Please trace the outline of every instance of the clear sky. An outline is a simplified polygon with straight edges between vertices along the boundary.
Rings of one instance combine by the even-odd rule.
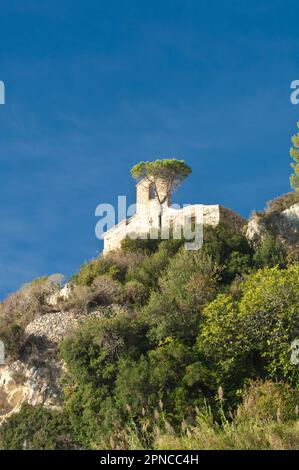
[[[175,196],[175,201],[182,203],[218,203],[236,210],[247,217],[251,210],[263,208],[268,200],[289,190],[290,160],[288,156],[291,135],[299,118],[299,106],[290,104],[290,82],[299,78],[299,47],[298,2],[283,0],[146,0],[12,0],[0,3],[0,79],[6,84],[6,104],[0,107],[0,170],[1,174],[0,205],[0,297],[16,289],[23,283],[43,274],[62,272],[68,276],[77,270],[83,261],[95,257],[103,245],[95,236],[95,207],[102,202],[115,203],[118,195],[127,194],[130,203],[134,202],[134,186],[129,173],[130,166],[138,161],[170,156],[184,159],[193,167],[193,174]]]

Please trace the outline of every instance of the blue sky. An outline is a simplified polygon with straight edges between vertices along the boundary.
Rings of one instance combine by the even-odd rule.
[[[102,246],[95,236],[95,207],[102,202],[115,203],[118,195],[127,194],[129,203],[134,202],[134,186],[129,174],[130,167],[138,161],[168,156],[182,158],[193,167],[193,174],[175,196],[176,203],[219,203],[236,210],[247,217],[252,209],[263,209],[266,201],[289,190],[289,156],[290,136],[295,130],[299,107],[290,104],[290,82],[299,78],[298,46],[299,42],[297,1],[187,0],[59,0],[29,0],[25,2],[12,0],[0,3],[0,79],[6,84],[6,104],[0,107],[0,169],[1,179],[0,218],[0,298],[39,275],[61,272],[67,276],[76,271],[83,262],[97,255]]]

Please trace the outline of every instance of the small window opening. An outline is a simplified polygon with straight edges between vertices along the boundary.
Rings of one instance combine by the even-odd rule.
[[[151,200],[155,199],[156,194],[155,191],[155,187],[154,183],[151,183],[149,187],[149,199]]]

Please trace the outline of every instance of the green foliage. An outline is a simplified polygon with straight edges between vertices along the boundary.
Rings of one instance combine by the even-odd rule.
[[[6,356],[13,360],[19,359],[25,339],[24,328],[20,324],[14,323],[14,321],[10,322],[0,317],[0,340],[4,343],[5,347],[5,352]]]
[[[150,351],[148,355],[149,359],[150,373],[150,385],[155,393],[157,405],[158,399],[162,401],[164,414],[171,419],[173,423],[179,424],[180,420],[193,416],[195,406],[202,406],[205,400],[211,396],[209,387],[207,387],[203,378],[203,374],[197,374],[196,380],[190,369],[191,366],[197,357],[192,348],[188,346],[179,340],[170,337],[162,341],[156,349]]]
[[[63,358],[66,362],[70,373],[80,382],[88,381],[100,385],[108,386],[113,382],[115,378],[114,374],[116,365],[115,361],[124,353],[132,355],[138,354],[137,350],[142,350],[142,344],[145,340],[143,336],[144,330],[144,325],[128,315],[120,314],[112,318],[92,319],[87,322],[72,336],[67,338],[61,345],[61,353]]]
[[[134,304],[138,306],[141,306],[146,302],[147,298],[147,288],[140,282],[136,280],[131,280],[133,281],[128,281],[125,286],[124,293],[125,301],[130,304]]]
[[[154,389],[150,382],[150,367],[149,362],[146,356],[142,355],[138,360],[134,360],[128,357],[121,358],[118,364],[118,374],[116,379],[114,392],[115,396],[115,403],[119,413],[125,417],[125,421],[132,419],[136,422],[142,422],[142,409],[149,409],[156,405],[158,401],[158,391]]]
[[[266,214],[268,215],[275,214],[279,214],[293,205],[297,203],[299,203],[299,193],[297,192],[291,192],[286,194],[285,194],[274,199],[274,200],[270,201],[267,203]]]
[[[70,420],[72,431],[77,440],[88,448],[92,448],[103,435],[108,435],[121,419],[117,414],[113,397],[113,392],[119,369],[119,362],[122,357],[134,360],[147,349],[147,344],[144,325],[130,316],[120,315],[107,319],[95,319],[88,322],[71,337],[66,339],[61,346],[61,354],[67,366],[68,372],[65,382],[66,411]]]
[[[60,355],[66,367],[63,378],[64,398],[63,412],[52,412],[39,407],[23,407],[20,413],[11,416],[0,428],[0,445],[4,448],[55,449],[76,447],[90,449],[172,449],[259,449],[296,448],[299,444],[298,428],[295,424],[298,396],[299,370],[290,360],[292,342],[299,337],[299,268],[296,248],[288,251],[271,235],[254,251],[243,236],[224,224],[214,227],[206,227],[204,244],[201,250],[189,251],[182,248],[183,240],[145,240],[125,241],[121,249],[85,264],[73,279],[75,285],[70,299],[64,303],[64,308],[88,315],[95,309],[101,311],[101,318],[93,316],[60,344]],[[48,311],[45,302],[48,295],[58,291],[59,281],[47,278],[36,280],[0,304],[0,333],[11,359],[19,359],[24,349],[24,328],[35,316]],[[268,211],[279,210],[294,201],[293,195],[270,203]]]
[[[157,288],[159,278],[167,267],[171,256],[175,254],[181,244],[176,241],[168,240],[170,241],[162,241],[159,245],[158,250],[150,256],[145,257],[142,263],[138,265],[133,266],[128,269],[126,277],[126,281],[137,281],[142,284],[147,290],[147,294],[149,294],[150,290]]]
[[[293,159],[295,163],[290,164],[294,170],[294,172],[291,176],[290,178],[290,182],[292,187],[297,190],[299,187],[299,133],[298,133],[294,135],[293,135],[291,140],[293,145],[290,150],[290,155]],[[297,126],[299,129],[299,123],[298,121]]]
[[[26,404],[21,407],[20,412],[9,417],[0,428],[0,448],[4,450],[59,450],[76,448],[69,433],[69,425],[65,416],[60,412],[47,410],[41,406],[31,406]]]
[[[76,285],[87,286],[91,286],[96,277],[103,275],[107,275],[113,279],[118,279],[121,275],[119,268],[115,265],[110,262],[109,259],[101,258],[96,258],[82,265],[80,271],[71,278],[71,282]]]
[[[157,431],[153,444],[154,449],[161,450],[297,450],[299,445],[299,438],[298,421],[292,421],[296,415],[292,409],[298,400],[298,390],[293,390],[282,384],[273,383],[268,381],[264,383],[258,382],[250,384],[249,390],[245,391],[243,402],[229,421],[225,416],[221,421],[217,420],[209,407],[203,407],[197,410],[196,417],[196,423],[189,425],[184,421],[180,433],[165,427]]]
[[[218,383],[228,389],[233,399],[245,379],[265,376],[277,380],[281,380],[294,385],[298,383],[299,377],[299,369],[290,362],[290,347],[293,340],[297,338],[299,326],[299,293],[297,288],[299,280],[299,265],[293,265],[287,269],[269,268],[261,270],[250,276],[240,285],[241,293],[240,298],[236,299],[229,295],[219,294],[215,300],[206,307],[204,313],[206,317],[197,340],[198,349],[215,363],[213,367],[217,371]]]
[[[253,259],[255,264],[258,268],[267,267],[272,267],[276,266],[285,267],[287,263],[287,257],[288,253],[285,247],[276,237],[272,235],[268,235],[262,242],[255,252]]]
[[[299,388],[295,389],[282,382],[272,382],[268,380],[264,382],[258,381],[250,383],[243,395],[243,401],[237,410],[237,422],[251,421],[262,425],[268,423],[275,421],[282,422],[294,421],[298,419]]]
[[[204,237],[203,252],[209,255],[215,263],[222,266],[221,274],[221,278],[224,283],[231,282],[236,275],[248,272],[250,270],[253,251],[248,242],[245,236],[237,232],[229,225],[222,223],[215,227],[206,227],[204,231]]]
[[[145,238],[134,238],[127,236],[122,240],[121,244],[121,248],[123,252],[128,253],[137,253],[139,252],[149,254],[153,253],[157,250],[160,240],[158,239],[150,239],[149,237]]]
[[[139,180],[145,178],[154,184],[155,192],[159,203],[162,204],[168,199],[170,195],[192,172],[191,168],[182,160],[172,159],[161,159],[153,161],[141,162],[137,164],[131,169],[131,173],[134,178]],[[164,189],[164,196],[161,196],[157,182],[162,182]]]
[[[201,251],[187,251],[182,248],[178,253],[171,261],[167,270],[161,278],[159,282],[159,290],[152,292],[149,302],[144,308],[142,312],[142,316],[148,323],[150,327],[150,337],[156,341],[159,341],[168,336],[172,336],[186,340],[192,340],[196,334],[199,323],[201,318],[200,314],[203,307],[214,295],[216,291],[218,272],[217,267],[213,261]]]

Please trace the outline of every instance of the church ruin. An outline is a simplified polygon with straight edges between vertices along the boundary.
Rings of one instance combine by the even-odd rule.
[[[187,216],[193,219],[195,214],[202,213],[202,226],[217,226],[221,221],[231,225],[239,232],[247,221],[238,214],[230,209],[225,208],[220,205],[209,205],[197,204],[191,205],[181,208],[177,208],[176,205],[172,205],[169,196],[164,203],[162,210],[152,183],[143,177],[136,185],[136,212],[132,217],[123,220],[119,223],[103,234],[104,246],[103,255],[120,248],[122,240],[127,236],[134,238],[145,238],[152,233],[156,233],[164,226],[171,228],[177,224],[184,224]],[[160,182],[158,192],[163,199],[163,182]]]

